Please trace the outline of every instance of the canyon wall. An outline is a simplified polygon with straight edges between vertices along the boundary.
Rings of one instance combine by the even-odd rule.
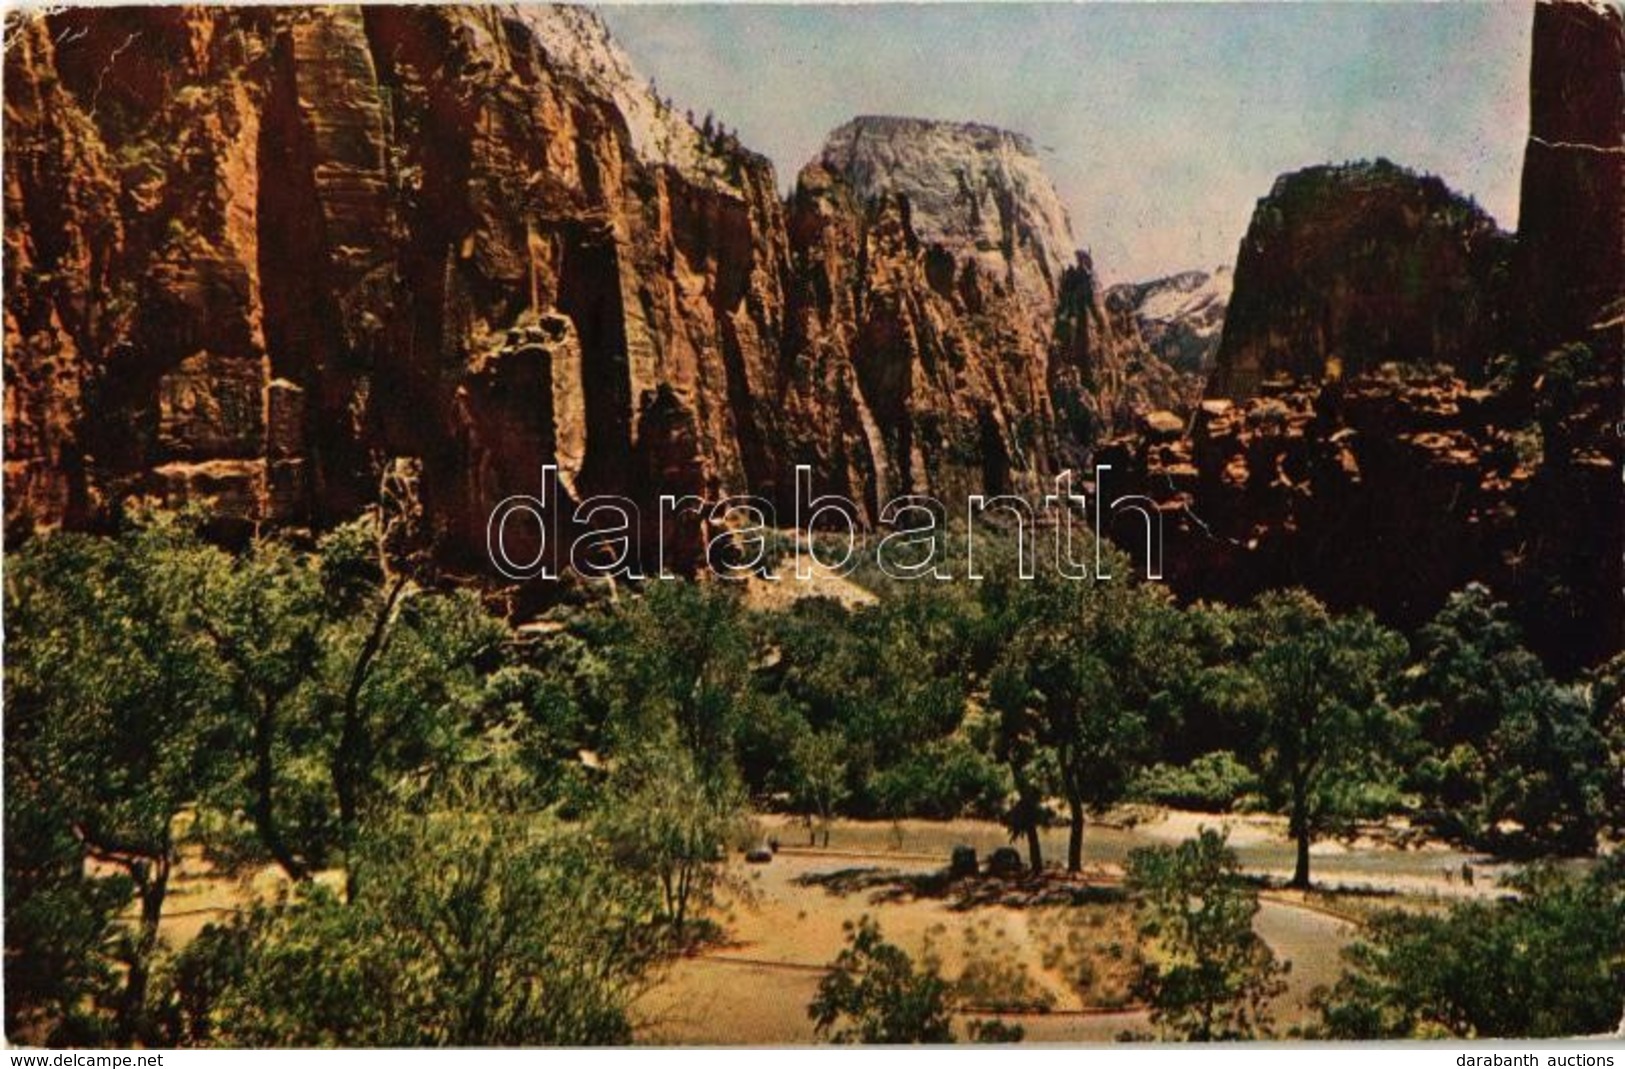
[[[1132,318],[1147,346],[1162,362],[1177,371],[1205,379],[1212,370],[1233,286],[1233,272],[1229,266],[1219,266],[1210,271],[1192,270],[1149,281],[1115,285],[1106,293],[1109,308]]]
[[[1131,404],[1172,403],[1122,383],[1140,341],[1113,335],[1052,186],[1021,137],[973,125],[862,118],[836,132],[784,201],[770,163],[709,122],[699,127],[655,96],[593,14],[581,8],[120,8],[17,15],[6,59],[6,529],[104,524],[134,497],[206,504],[222,528],[331,525],[375,501],[381,478],[408,475],[447,561],[478,566],[490,507],[507,495],[538,492],[544,465],[556,464],[567,496],[753,493],[789,510],[795,464],[811,464],[821,489],[852,495],[869,514],[892,493],[1035,486]]]
[[[1530,126],[1521,181],[1519,239],[1522,281],[1526,287],[1526,343],[1538,348],[1584,337],[1618,355],[1625,328],[1625,310],[1620,304],[1625,288],[1625,73],[1625,23],[1618,4],[1538,2],[1533,25],[1534,62],[1530,82]]]
[[[1625,547],[1625,492],[1621,483],[1621,369],[1625,138],[1621,91],[1625,46],[1618,6],[1541,2],[1534,11],[1530,138],[1524,162],[1520,227],[1515,240],[1443,183],[1382,163],[1316,168],[1284,176],[1258,205],[1241,251],[1216,365],[1188,434],[1175,429],[1125,436],[1100,449],[1121,491],[1155,497],[1166,521],[1169,580],[1185,595],[1240,599],[1282,585],[1303,585],[1339,607],[1367,606],[1392,622],[1415,626],[1429,618],[1453,589],[1480,580],[1513,605],[1532,645],[1562,670],[1595,663],[1625,647],[1621,560]],[[1131,549],[1144,535],[1128,524],[1121,539]]]
[[[1263,382],[1355,375],[1391,361],[1444,365],[1478,377],[1501,332],[1500,316],[1513,244],[1488,215],[1434,177],[1419,176],[1384,160],[1335,166],[1318,166],[1281,176],[1257,206],[1238,255],[1234,288],[1208,389],[1209,396],[1237,398],[1255,397]]]
[[[784,199],[770,163],[709,122],[697,125],[657,97],[590,12],[570,7],[76,8],[13,16],[5,59],[5,527],[13,540],[37,528],[106,526],[135,498],[205,507],[223,533],[332,525],[376,502],[382,482],[417,495],[439,558],[454,574],[487,575],[485,521],[500,498],[537,492],[551,463],[566,496],[755,493],[790,515],[795,464],[811,465],[819,491],[849,495],[870,521],[895,494],[1035,491],[1062,468],[1112,462],[1110,491],[1152,495],[1169,521],[1169,576],[1183,595],[1239,597],[1291,582],[1406,624],[1427,618],[1451,589],[1478,578],[1515,603],[1534,641],[1557,663],[1584,664],[1621,647],[1620,373],[1625,243],[1621,20],[1617,6],[1536,4],[1530,134],[1515,238],[1442,183],[1386,163],[1311,168],[1282,178],[1254,213],[1201,407],[1189,368],[1175,370],[1144,341],[1154,290],[1107,293],[1025,139],[980,125],[864,116],[835,130]]]

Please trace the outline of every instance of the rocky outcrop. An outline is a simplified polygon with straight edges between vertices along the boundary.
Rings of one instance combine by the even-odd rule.
[[[796,460],[813,465],[854,499],[870,504],[902,492],[1035,491],[1058,467],[1078,463],[1098,433],[1127,425],[1135,412],[1175,404],[1179,384],[1146,350],[1135,330],[1115,325],[1104,310],[1090,258],[1074,249],[1070,222],[1026,139],[985,125],[865,116],[834,130],[818,158],[801,171],[789,212],[795,268],[788,350],[797,359],[787,428]],[[837,416],[840,434],[832,435],[819,411]]]
[[[1282,585],[1303,585],[1340,607],[1367,606],[1396,623],[1414,625],[1432,616],[1449,592],[1476,579],[1513,604],[1531,644],[1561,671],[1595,663],[1625,646],[1620,435],[1621,192],[1625,184],[1620,81],[1625,62],[1618,8],[1544,2],[1536,6],[1530,143],[1525,162],[1520,228],[1515,246],[1481,213],[1438,183],[1384,163],[1312,169],[1283,177],[1259,205],[1242,249],[1216,366],[1189,433],[1148,427],[1101,450],[1120,486],[1153,496],[1167,522],[1166,569],[1184,595],[1240,599]],[[1124,529],[1124,546],[1143,544],[1143,531]]]
[[[1471,581],[1483,582],[1516,606],[1531,643],[1560,668],[1573,669],[1617,652],[1619,614],[1617,537],[1607,518],[1618,506],[1619,464],[1601,453],[1543,453],[1540,429],[1502,423],[1513,406],[1501,395],[1446,375],[1389,374],[1302,388],[1267,388],[1264,396],[1241,401],[1202,400],[1187,435],[1152,427],[1104,446],[1098,459],[1112,466],[1113,485],[1152,495],[1164,518],[1166,578],[1184,594],[1240,601],[1266,589],[1302,585],[1338,608],[1372,607],[1391,623],[1412,628],[1430,619],[1449,594]],[[1144,529],[1126,521],[1119,535],[1126,549],[1143,547]]]
[[[1529,139],[1525,152],[1520,201],[1518,280],[1523,328],[1514,338],[1514,351],[1522,353],[1505,391],[1543,439],[1542,460],[1531,483],[1531,532],[1524,564],[1540,581],[1528,597],[1540,624],[1550,620],[1558,640],[1570,642],[1582,662],[1625,647],[1625,408],[1625,86],[1625,11],[1616,3],[1541,1],[1534,10]]]
[[[1527,344],[1537,349],[1584,337],[1609,347],[1617,358],[1625,320],[1625,165],[1625,21],[1618,4],[1542,1],[1535,6],[1533,33],[1534,61],[1530,83],[1530,125],[1521,184],[1519,237],[1522,277],[1528,289]]]
[[[892,197],[906,199],[909,227],[922,246],[941,248],[953,258],[957,270],[975,269],[1042,320],[1052,309],[1062,273],[1070,264],[1076,247],[1067,215],[1030,142],[1022,135],[984,125],[887,116],[865,116],[857,118],[829,134],[818,163],[843,179],[862,204]]]
[[[794,465],[810,464],[821,492],[847,494],[870,518],[894,494],[1036,490],[1110,435],[1114,485],[1152,494],[1182,531],[1166,558],[1183,593],[1237,596],[1292,581],[1405,622],[1424,618],[1451,587],[1476,577],[1516,601],[1531,635],[1553,659],[1580,664],[1621,646],[1619,417],[1621,218],[1620,18],[1616,8],[1537,4],[1531,126],[1518,245],[1443,184],[1379,162],[1285,175],[1254,213],[1203,404],[1154,350],[1184,353],[1219,313],[1181,278],[1106,294],[1030,148],[1019,136],[979,125],[864,118],[839,128],[783,201],[770,163],[709,124],[697,127],[656,98],[591,14],[581,9],[453,7],[65,9],[15,18],[5,56],[6,530],[105,524],[133,497],[207,504],[222,532],[336,523],[378,499],[381,480],[409,481],[445,565],[485,574],[485,519],[501,497],[537,491],[550,464],[566,496],[756,493],[790,513]]]
[[[1066,214],[1024,137],[987,126],[890,117],[864,117],[835,130],[817,159],[802,170],[789,213],[795,270],[788,352],[795,354],[788,433],[796,462],[811,463],[829,482],[870,507],[896,494],[1036,491],[1057,468],[1078,462],[1094,437],[1143,410],[1177,402],[1177,382],[1144,348],[1136,331],[1111,322],[1100,299],[1091,262],[1076,246]],[[840,434],[828,435],[820,411],[839,419]]]
[[[816,461],[852,497],[870,506],[899,493],[953,493],[984,485],[997,491],[1047,470],[1054,462],[1055,432],[1045,385],[1046,354],[1055,302],[1051,249],[1029,233],[1021,242],[1001,248],[988,234],[1019,229],[1015,217],[1031,208],[1004,180],[1013,141],[985,128],[888,119],[857,120],[833,134],[820,157],[802,170],[790,208],[791,242],[797,252],[791,335],[795,360],[791,436],[799,462]],[[975,163],[979,151],[988,151],[987,170],[963,179],[966,193],[957,201],[941,188]],[[819,410],[840,416],[840,441],[824,445]],[[1048,239],[1069,243],[1064,213]],[[951,153],[940,160],[930,156],[933,145]],[[1008,211],[1004,223],[998,222],[1001,200]],[[978,229],[985,212],[994,218]]]
[[[788,510],[795,463],[812,464],[821,486],[874,507],[891,493],[1030,486],[1141,401],[1138,337],[1114,334],[1053,189],[1022,138],[983,126],[862,118],[836,132],[785,203],[770,164],[709,123],[698,127],[655,97],[593,14],[581,8],[374,7],[66,10],[20,17],[6,57],[6,521],[10,530],[99,523],[136,495],[176,504],[208,500],[222,526],[328,525],[375,501],[381,475],[406,469],[446,561],[480,564],[490,506],[507,495],[536,492],[545,465],[556,465],[568,496],[756,493]]]
[[[1239,252],[1233,292],[1207,393],[1212,397],[1249,398],[1269,380],[1308,382],[1371,371],[1388,362],[1446,366],[1474,379],[1481,376],[1503,330],[1502,314],[1511,242],[1477,206],[1449,190],[1442,181],[1382,161],[1310,168],[1279,177],[1269,195],[1259,201]]]
[[[1232,289],[1233,275],[1229,266],[1218,266],[1213,271],[1191,270],[1149,281],[1114,285],[1107,291],[1107,304],[1114,314],[1131,318],[1153,354],[1174,370],[1206,379],[1212,369]]]
[[[1052,397],[1064,426],[1073,430],[1073,441],[1089,446],[1105,437],[1133,428],[1147,413],[1168,411],[1186,415],[1200,395],[1203,380],[1176,370],[1160,359],[1149,347],[1133,311],[1101,289],[1091,258],[1080,252],[1077,264],[1062,275],[1050,372]],[[1086,467],[1087,458],[1080,450],[1065,455],[1071,467]]]
[[[1520,491],[1532,478],[1515,439],[1494,427],[1491,395],[1446,375],[1417,378],[1365,377],[1316,387],[1266,390],[1266,395],[1240,402],[1214,398],[1201,402],[1188,435],[1143,434],[1106,447],[1101,458],[1132,485],[1153,491],[1163,511],[1169,542],[1165,550],[1170,580],[1178,588],[1236,600],[1282,585],[1303,585],[1340,607],[1380,605],[1389,618],[1412,625],[1426,619],[1449,592],[1471,579],[1506,574],[1494,551],[1518,523]]]

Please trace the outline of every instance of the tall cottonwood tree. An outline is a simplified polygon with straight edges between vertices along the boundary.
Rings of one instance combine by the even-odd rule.
[[[286,804],[286,762],[312,740],[307,717],[298,717],[297,692],[307,684],[317,667],[325,623],[319,571],[311,558],[273,540],[260,540],[240,556],[212,553],[197,588],[196,621],[211,643],[232,690],[235,734],[243,756],[231,781],[239,790],[262,846],[293,881],[305,880],[324,858],[319,829],[315,839],[287,826],[286,810],[311,807]],[[302,741],[296,735],[302,728],[307,732]]]
[[[1081,871],[1086,816],[1120,801],[1149,755],[1152,721],[1167,702],[1168,681],[1186,669],[1187,648],[1180,638],[1180,616],[1160,590],[1117,579],[1096,582],[1043,578],[1026,583],[1010,602],[1011,630],[990,679],[990,699],[1002,717],[1001,750],[1020,762],[1011,766],[1018,785],[1018,807],[1030,807],[1034,790],[1035,749],[1042,750],[1068,811],[1068,871]]]
[[[744,799],[731,780],[711,778],[683,748],[671,745],[669,737],[654,740],[618,760],[593,821],[593,829],[619,867],[650,879],[660,892],[660,919],[681,939],[692,919],[715,903],[715,894],[725,874],[722,864],[727,852],[743,835]]]
[[[656,582],[618,611],[619,640],[611,650],[605,686],[615,742],[630,749],[650,739],[675,736],[706,779],[716,779],[733,775],[733,744],[739,721],[749,713],[751,648],[737,591],[730,584],[711,582]]]
[[[1310,886],[1310,845],[1318,838],[1345,825],[1356,814],[1362,787],[1386,775],[1384,757],[1403,725],[1384,702],[1383,685],[1395,676],[1407,650],[1403,637],[1379,625],[1366,611],[1337,618],[1309,594],[1297,590],[1263,594],[1252,608],[1248,639],[1252,650],[1241,669],[1245,677],[1241,700],[1255,704],[1263,726],[1258,770],[1269,792],[1288,813],[1288,830],[1297,847],[1292,886]]]
[[[182,816],[221,779],[228,732],[229,687],[208,640],[192,621],[195,585],[209,553],[184,519],[158,516],[130,525],[116,539],[61,533],[43,538],[6,562],[6,773],[9,805],[29,797],[48,799],[49,834],[75,841],[84,858],[122,872],[135,890],[139,919],[119,936],[114,949],[125,979],[113,1007],[113,1038],[124,1045],[151,1039],[147,988],[161,943],[159,928],[178,853]],[[7,919],[16,919],[15,902],[7,897]]]
[[[994,756],[1009,768],[1016,797],[1004,814],[1004,821],[1012,837],[1025,839],[1029,867],[1035,874],[1043,871],[1044,861],[1041,832],[1049,814],[1043,802],[1045,787],[1053,778],[1040,743],[1040,725],[1036,709],[1038,704],[1023,672],[1014,664],[1004,663],[996,667],[989,681],[989,704],[997,715],[993,741]]]
[[[1428,747],[1417,764],[1414,778],[1436,809],[1449,815],[1451,829],[1471,841],[1493,846],[1507,837],[1498,829],[1509,824],[1519,829],[1512,837],[1517,847],[1576,853],[1591,853],[1607,810],[1606,704],[1616,696],[1606,665],[1581,686],[1563,686],[1549,678],[1540,660],[1527,650],[1509,609],[1478,583],[1455,593],[1417,636],[1417,664],[1403,676],[1402,693],[1412,707]]]
[[[1159,952],[1138,985],[1152,1004],[1152,1021],[1173,1038],[1201,1042],[1266,1038],[1271,1034],[1270,1000],[1283,993],[1286,969],[1253,928],[1259,906],[1257,893],[1241,881],[1238,861],[1220,833],[1203,828],[1197,837],[1171,847],[1136,850],[1128,860],[1128,886],[1137,903],[1141,934],[1156,943]]]
[[[790,762],[792,772],[793,800],[797,808],[806,816],[809,833],[809,846],[816,842],[816,835],[821,831],[824,845],[829,846],[830,827],[837,807],[846,795],[847,764],[845,759],[843,740],[836,731],[816,731],[809,728],[796,735],[791,745]]]

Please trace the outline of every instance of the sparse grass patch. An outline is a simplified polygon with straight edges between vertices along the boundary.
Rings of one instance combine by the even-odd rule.
[[[1144,961],[1131,907],[1126,902],[1098,903],[1042,909],[1034,913],[1029,925],[1040,945],[1042,966],[1058,975],[1077,996],[1083,1008],[1120,1009],[1134,1003],[1133,985],[1143,969]]]

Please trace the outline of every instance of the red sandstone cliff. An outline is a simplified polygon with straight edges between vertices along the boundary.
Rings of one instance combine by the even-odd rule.
[[[1416,624],[1432,615],[1450,591],[1478,579],[1514,604],[1532,643],[1559,667],[1590,664],[1625,647],[1620,418],[1625,145],[1621,91],[1625,41],[1618,7],[1545,1],[1535,7],[1531,126],[1515,246],[1486,217],[1440,184],[1384,163],[1313,169],[1284,177],[1259,205],[1241,253],[1214,374],[1188,436],[1173,422],[1114,442],[1101,451],[1120,483],[1157,499],[1167,522],[1169,579],[1186,594],[1238,598],[1275,586],[1302,584],[1340,606],[1367,605],[1397,623]],[[1144,536],[1125,530],[1126,546]]]
[[[1105,300],[1046,179],[1019,137],[981,126],[867,117],[839,129],[783,202],[770,165],[726,134],[694,128],[648,92],[594,17],[576,8],[87,9],[15,16],[5,59],[6,530],[103,523],[132,495],[208,502],[225,525],[322,525],[354,515],[388,472],[413,479],[447,560],[479,565],[490,504],[538,488],[544,464],[558,464],[567,493],[759,493],[787,510],[795,463],[869,508],[895,493],[1034,488],[1052,470],[1082,462],[1095,439],[1138,422],[1143,433],[1106,451],[1123,480],[1159,497],[1175,527],[1169,568],[1186,594],[1235,594],[1294,581],[1400,620],[1418,620],[1466,578],[1490,579],[1550,654],[1579,663],[1621,646],[1619,392],[1622,233],[1621,25],[1618,8],[1542,3],[1536,7],[1531,131],[1516,247],[1467,201],[1395,167],[1318,168],[1286,178],[1261,205],[1242,255],[1209,396],[1188,437],[1181,429],[1182,382],[1140,340],[1131,309]]]
[[[699,129],[651,95],[595,17],[580,8],[370,7],[79,10],[17,16],[6,60],[6,476],[8,529],[98,523],[134,494],[180,503],[207,499],[225,523],[327,524],[354,514],[375,496],[381,472],[410,471],[439,542],[453,558],[479,555],[490,505],[510,494],[536,492],[544,464],[557,463],[568,493],[757,493],[788,508],[794,463],[811,463],[825,487],[873,505],[889,493],[1032,483],[1102,424],[1057,423],[1051,396],[1099,408],[1084,379],[1138,342],[1113,340],[1103,318],[1072,320],[1054,366],[1049,345],[1073,241],[1051,187],[1017,137],[981,128],[941,156],[943,124],[893,123],[892,160],[883,177],[838,133],[786,206],[769,163],[720,132]],[[934,197],[953,165],[981,174],[977,195],[1006,214],[991,244],[965,228],[965,204]]]

